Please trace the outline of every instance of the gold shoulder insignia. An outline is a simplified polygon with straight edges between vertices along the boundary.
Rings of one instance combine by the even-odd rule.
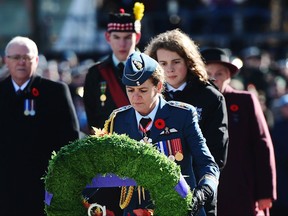
[[[111,134],[113,133],[114,121],[115,116],[116,118],[117,113],[119,113],[129,109],[133,107],[130,105],[126,105],[128,106],[124,106],[117,109],[113,110],[108,119],[105,121],[104,126],[104,131],[106,131],[106,132]]]

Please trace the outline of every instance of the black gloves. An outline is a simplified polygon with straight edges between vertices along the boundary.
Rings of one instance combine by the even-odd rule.
[[[188,215],[191,216],[196,216],[199,210],[207,201],[211,201],[213,197],[213,191],[210,186],[206,185],[196,187],[193,191],[193,194],[191,206],[191,210],[190,210]]]

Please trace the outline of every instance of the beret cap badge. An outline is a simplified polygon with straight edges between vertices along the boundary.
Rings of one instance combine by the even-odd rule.
[[[143,66],[141,62],[136,60],[134,60],[132,61],[135,67],[139,70],[143,69]]]

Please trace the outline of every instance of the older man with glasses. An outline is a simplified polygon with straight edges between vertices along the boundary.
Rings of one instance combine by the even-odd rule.
[[[5,51],[5,62],[9,71],[9,76],[0,82],[0,149],[1,153],[0,162],[0,173],[1,171],[0,186],[1,195],[0,202],[0,215],[44,215],[44,202],[45,194],[44,183],[42,179],[48,166],[48,162],[51,157],[51,153],[58,150],[63,146],[74,140],[79,138],[79,125],[68,87],[66,84],[51,81],[36,75],[36,70],[39,62],[37,45],[30,38],[18,36],[12,39],[7,45]]]

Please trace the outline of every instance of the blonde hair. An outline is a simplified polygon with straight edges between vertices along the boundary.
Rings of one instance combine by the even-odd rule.
[[[168,50],[176,53],[184,59],[188,68],[188,74],[190,73],[194,74],[198,77],[201,82],[208,83],[208,75],[205,68],[205,64],[202,58],[198,47],[192,39],[188,35],[184,33],[179,29],[173,29],[175,30],[170,30],[160,34],[151,39],[151,40],[145,48],[143,52],[158,61],[157,56],[157,50],[162,49]]]
[[[35,42],[29,38],[27,37],[17,36],[15,37],[10,40],[6,46],[5,50],[5,54],[6,56],[10,54],[8,53],[11,46],[15,44],[22,45],[26,45],[32,53],[34,56],[38,56],[38,50],[37,46]]]

